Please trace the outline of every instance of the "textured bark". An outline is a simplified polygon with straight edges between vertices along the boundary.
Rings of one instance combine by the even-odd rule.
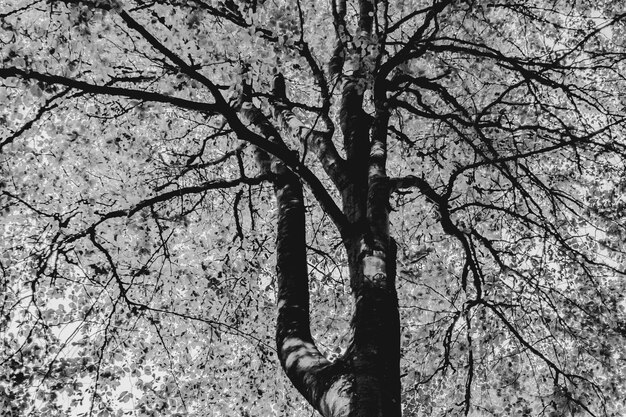
[[[347,249],[350,255],[351,284],[356,302],[352,323],[353,339],[345,358],[350,364],[355,376],[353,406],[353,415],[358,417],[381,416],[401,416],[400,391],[400,328],[397,295],[395,288],[396,246],[389,234],[389,180],[386,175],[386,131],[388,116],[382,99],[374,119],[368,149],[366,184],[365,207],[358,215],[362,225],[355,237],[348,242]],[[354,196],[343,201],[360,201],[359,196]],[[349,131],[353,126],[345,125]],[[360,129],[355,125],[354,130]]]
[[[343,360],[331,363],[316,347],[310,331],[308,275],[306,256],[305,227],[305,208],[301,180],[279,160],[274,157],[270,166],[278,210],[276,252],[277,256],[278,312],[276,331],[276,346],[281,365],[294,386],[307,400],[316,409],[325,417],[350,417],[353,379]],[[279,133],[260,110],[244,97],[239,110],[242,120],[253,130],[275,143],[283,143]],[[257,161],[262,172],[268,169],[267,154],[257,151]]]
[[[286,104],[287,100],[284,78],[280,73],[275,77],[273,92],[275,99],[273,110],[273,115],[277,122],[283,129],[291,134],[297,142],[301,143],[304,154],[311,152],[317,157],[326,173],[338,189],[343,189],[347,185],[346,168],[344,159],[340,156],[332,140],[333,131],[322,131],[306,125],[296,116]]]
[[[352,339],[343,357],[331,364],[316,347],[310,330],[308,279],[305,234],[305,213],[301,178],[296,170],[273,157],[271,167],[278,210],[277,248],[278,315],[276,334],[277,348],[281,364],[294,386],[324,417],[397,417],[401,415],[400,392],[400,329],[397,294],[395,288],[396,246],[389,234],[389,202],[390,182],[385,170],[387,151],[386,135],[389,115],[384,90],[375,94],[375,115],[370,117],[363,109],[363,75],[358,63],[352,62],[353,68],[341,77],[340,125],[346,158],[341,158],[332,140],[332,132],[319,131],[304,125],[288,106],[283,78],[279,75],[274,86],[273,118],[282,131],[291,134],[301,146],[301,152],[315,155],[339,192],[342,200],[342,214],[350,226],[340,230],[348,257],[351,287],[356,304],[351,323]],[[278,130],[248,99],[241,107],[242,120],[254,131],[271,141],[285,146]],[[363,1],[359,25],[365,31],[371,31],[373,3]],[[341,24],[345,13],[345,1],[335,5],[337,23]],[[334,59],[339,63],[343,54],[337,49]]]
[[[308,287],[305,244],[304,207],[300,182],[290,171],[278,171],[275,186],[278,209],[277,256],[278,297],[277,345],[281,364],[294,385],[322,415],[355,417],[400,416],[399,333],[399,320],[395,287],[395,246],[391,240],[384,250],[373,250],[362,238],[360,247],[351,250],[359,254],[358,264],[351,267],[357,271],[353,288],[356,299],[356,308],[352,322],[353,338],[345,356],[335,363],[330,363],[316,348],[310,332]]]
[[[325,416],[346,417],[350,415],[350,404],[352,380],[347,369],[341,361],[331,363],[317,350],[310,332],[309,313],[308,273],[306,259],[305,232],[305,213],[301,186],[299,180],[290,172],[285,170],[278,173],[275,189],[278,207],[277,252],[278,302],[278,314],[276,339],[279,356],[282,365],[293,384],[313,406]]]

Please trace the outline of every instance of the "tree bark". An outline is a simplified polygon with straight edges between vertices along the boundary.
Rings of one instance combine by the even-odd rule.
[[[278,355],[281,365],[294,386],[319,413],[326,417],[350,417],[353,378],[344,361],[330,362],[317,348],[310,332],[308,273],[306,258],[305,223],[305,210],[301,180],[279,160],[264,153],[257,153],[257,162],[261,171],[269,169],[274,179],[274,190],[278,208],[276,252],[277,257],[278,315],[276,329],[276,343]],[[252,129],[267,138],[278,143],[283,143],[279,133],[260,110],[253,106],[248,97],[244,96],[239,111],[243,121]],[[267,163],[267,158],[271,159],[271,163]]]
[[[367,233],[360,233],[359,246],[348,250],[358,255],[356,262],[349,267],[355,272],[352,288],[356,303],[352,324],[353,338],[344,356],[332,364],[317,349],[310,332],[309,311],[309,301],[305,241],[305,214],[301,184],[294,174],[285,169],[277,173],[275,188],[278,207],[277,251],[278,313],[276,340],[281,364],[293,384],[302,394],[323,416],[368,417],[396,417],[401,415],[400,402],[400,332],[397,296],[395,288],[396,249],[394,241],[390,239],[384,248],[367,241]]]
[[[280,125],[316,153],[340,192],[343,204],[343,212],[351,225],[349,233],[342,236],[348,256],[351,287],[356,304],[351,323],[352,339],[343,357],[332,363],[318,350],[311,334],[309,312],[309,296],[305,233],[305,210],[301,179],[277,158],[261,153],[256,157],[262,170],[271,169],[278,211],[276,252],[277,256],[278,312],[276,331],[276,346],[281,365],[294,386],[320,414],[326,417],[397,417],[401,415],[400,392],[400,329],[397,294],[395,288],[396,262],[396,245],[389,235],[389,180],[385,174],[387,113],[381,105],[373,119],[362,110],[362,100],[354,79],[348,78],[344,86],[342,105],[341,126],[346,148],[346,161],[340,158],[328,138],[301,125],[294,114],[278,102],[273,115]],[[284,145],[280,133],[259,109],[255,108],[249,99],[244,99],[239,111],[243,121],[252,130],[274,142]]]
[[[346,417],[354,415],[351,411],[351,394],[353,381],[350,371],[343,361],[331,363],[317,349],[310,332],[308,278],[305,238],[305,213],[301,185],[297,177],[291,172],[285,170],[278,174],[275,186],[278,209],[277,244],[278,309],[276,340],[281,365],[294,385],[303,395],[322,415],[330,417]]]
[[[347,243],[351,273],[351,286],[356,302],[356,306],[352,321],[353,340],[346,354],[346,359],[350,364],[355,376],[353,415],[360,417],[395,417],[401,415],[400,391],[400,327],[397,294],[395,287],[396,265],[396,244],[389,234],[389,180],[386,174],[386,135],[388,114],[382,98],[377,106],[368,141],[369,154],[365,160],[368,168],[366,177],[367,189],[364,206],[359,213],[360,227],[356,236]],[[360,201],[359,196],[347,196],[343,202]],[[358,131],[359,127],[353,127],[348,124],[344,128],[349,131]]]

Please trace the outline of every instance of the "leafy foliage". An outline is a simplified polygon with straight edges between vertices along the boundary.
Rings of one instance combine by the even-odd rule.
[[[624,47],[626,13],[617,2],[528,1],[495,3],[480,1],[399,1],[371,3],[371,13],[359,14],[369,2],[211,1],[6,1],[0,7],[1,30],[0,107],[1,303],[0,407],[13,415],[234,415],[310,415],[310,408],[278,370],[273,339],[277,290],[274,247],[277,210],[269,177],[259,170],[259,148],[284,161],[306,183],[308,255],[312,329],[320,350],[333,361],[346,352],[352,310],[347,257],[331,202],[341,201],[325,158],[330,151],[315,143],[315,132],[329,133],[343,158],[350,150],[341,146],[342,85],[352,79],[363,100],[364,120],[375,120],[380,90],[391,115],[385,130],[391,200],[390,228],[398,247],[397,285],[402,323],[402,401],[405,415],[580,415],[619,416],[626,410],[626,293],[624,245],[625,228]],[[237,116],[237,97],[249,87],[253,104],[277,120],[276,74],[285,77],[292,119],[277,123],[290,151],[257,140]],[[360,30],[359,21],[372,19],[373,31]]]

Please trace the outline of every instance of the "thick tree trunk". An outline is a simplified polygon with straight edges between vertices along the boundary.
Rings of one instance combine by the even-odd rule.
[[[305,238],[305,215],[301,184],[292,172],[285,171],[279,174],[275,186],[278,209],[277,250],[278,300],[278,314],[276,336],[277,347],[281,364],[293,384],[322,415],[330,417],[346,417],[354,415],[351,411],[352,388],[353,382],[351,371],[342,360],[332,363],[325,358],[316,347],[310,332],[308,278]]]
[[[393,244],[384,251],[373,250],[366,244],[362,244],[359,248],[350,250],[358,253],[358,263],[354,266],[356,278],[352,286],[356,304],[352,322],[353,339],[345,356],[354,374],[354,386],[353,417],[377,416],[394,417],[400,416],[400,374],[399,370],[400,332],[397,297],[394,284],[396,253]]]
[[[277,343],[281,364],[294,385],[321,414],[328,417],[400,417],[399,320],[397,297],[395,289],[395,266],[396,258],[395,243],[391,240],[384,250],[372,249],[366,234],[362,234],[357,247],[350,247],[348,252],[357,254],[354,262],[350,260],[350,268],[354,275],[352,288],[357,303],[352,322],[353,338],[344,357],[333,363],[326,360],[316,348],[310,332],[309,315],[309,300],[305,245],[304,207],[300,182],[290,171],[278,174],[275,186],[278,207],[277,252],[278,300]]]
[[[377,111],[370,138],[367,142],[369,153],[365,159],[367,168],[365,197],[348,195],[355,189],[346,189],[343,194],[344,210],[349,213],[358,212],[357,223],[359,227],[356,234],[346,242],[351,276],[351,286],[356,302],[356,306],[352,322],[353,340],[345,356],[354,374],[354,397],[352,415],[360,417],[372,416],[397,417],[401,415],[400,392],[400,327],[397,295],[395,287],[396,265],[396,246],[389,234],[389,182],[385,172],[386,152],[385,132],[388,115],[382,106],[383,110]],[[365,121],[357,119],[357,127],[349,120],[345,121],[344,131],[358,132]],[[364,205],[356,210],[345,206],[351,202]]]
[[[277,231],[277,256],[278,312],[276,331],[277,352],[281,365],[294,386],[320,414],[326,417],[352,417],[351,409],[353,377],[350,370],[343,361],[330,362],[316,347],[310,331],[308,274],[306,258],[305,225],[305,211],[301,181],[294,173],[287,169],[281,161],[257,150],[257,161],[261,170],[270,170],[274,177],[274,189],[278,208]],[[253,106],[248,97],[244,95],[239,111],[243,121],[266,138],[279,143],[283,142],[279,133],[258,109]]]
[[[361,108],[362,98],[355,86],[355,79],[350,79],[344,84],[341,123],[347,160],[341,159],[327,135],[302,126],[289,110],[277,104],[273,115],[284,129],[297,137],[315,153],[341,193],[344,213],[352,229],[342,236],[348,256],[350,283],[356,305],[351,324],[353,337],[343,357],[333,363],[327,360],[316,347],[310,331],[308,273],[306,260],[305,213],[301,179],[278,159],[257,150],[258,165],[264,172],[271,171],[278,209],[277,246],[278,317],[276,331],[277,350],[281,365],[294,386],[320,414],[326,417],[397,417],[401,415],[400,392],[400,330],[397,295],[395,288],[396,247],[389,235],[388,203],[389,199],[388,179],[385,172],[386,144],[382,135],[386,128],[386,113],[377,114],[373,126]],[[284,145],[279,132],[251,102],[244,96],[239,112],[247,126],[269,140]]]

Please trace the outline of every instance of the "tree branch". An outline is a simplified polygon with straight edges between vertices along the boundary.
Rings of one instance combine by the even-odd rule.
[[[113,96],[120,96],[132,99],[170,104],[186,109],[191,110],[199,111],[209,115],[213,115],[221,113],[218,106],[214,103],[203,103],[146,91],[116,87],[92,84],[62,76],[42,73],[20,69],[15,67],[0,68],[0,78],[5,78],[16,77],[28,80],[36,80],[50,84],[63,85],[71,88],[80,90],[86,93]]]
[[[201,185],[186,187],[166,192],[150,198],[141,201],[133,206],[126,209],[121,209],[102,214],[100,219],[81,231],[73,234],[63,241],[65,244],[73,242],[90,234],[101,224],[110,219],[125,217],[130,217],[143,209],[158,203],[167,201],[173,198],[191,194],[196,194],[215,189],[233,188],[243,184],[252,185],[258,185],[265,181],[273,180],[272,175],[262,175],[254,178],[243,177],[231,180],[216,180],[208,181]]]
[[[347,180],[345,170],[345,162],[338,153],[336,148],[332,140],[332,131],[320,131],[305,125],[289,108],[285,103],[287,98],[286,95],[284,77],[279,73],[274,80],[274,93],[275,99],[273,107],[273,115],[283,129],[289,132],[304,148],[305,153],[309,150],[314,152],[326,172],[340,191],[345,187]]]

